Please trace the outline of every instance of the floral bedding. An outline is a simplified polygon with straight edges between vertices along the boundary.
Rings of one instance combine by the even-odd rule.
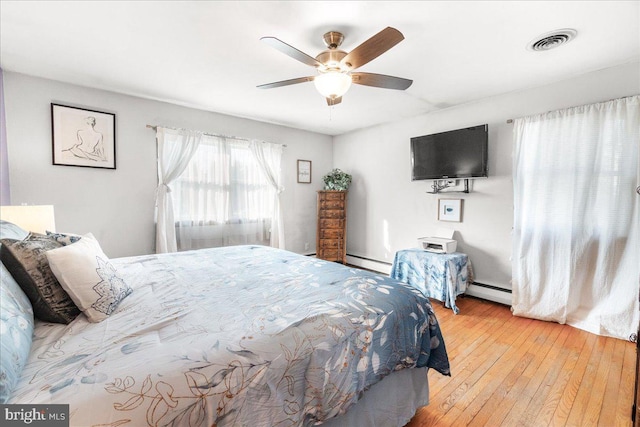
[[[449,376],[449,364],[440,328],[427,298],[410,286],[382,276],[272,248],[260,246],[240,246],[110,260],[133,291],[105,322],[91,323],[82,315],[68,325],[37,322],[30,357],[9,403],[69,403],[71,425],[88,426],[292,426],[316,424],[347,411],[370,386],[396,370],[426,366]]]

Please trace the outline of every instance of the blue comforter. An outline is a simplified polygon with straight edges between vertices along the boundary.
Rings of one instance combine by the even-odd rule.
[[[344,413],[370,386],[396,370],[427,366],[449,376],[449,366],[442,335],[428,299],[411,287],[383,276],[263,246],[241,246],[111,260],[134,291],[110,318],[100,324],[89,323],[82,315],[69,325],[38,323],[31,355],[12,401],[23,403],[70,403],[71,425],[131,426],[152,425],[229,425],[274,426],[309,425]]]

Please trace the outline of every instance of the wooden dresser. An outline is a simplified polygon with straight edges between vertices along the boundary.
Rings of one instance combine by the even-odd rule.
[[[340,191],[324,190],[318,191],[317,208],[317,225],[316,248],[316,257],[322,259],[330,261],[338,261],[344,264],[346,263],[346,225],[347,191]]]

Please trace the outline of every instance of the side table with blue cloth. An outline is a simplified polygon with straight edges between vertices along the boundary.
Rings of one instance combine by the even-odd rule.
[[[408,249],[396,252],[390,276],[394,279],[407,283],[416,288],[428,297],[442,301],[447,308],[451,308],[456,315],[460,312],[455,304],[456,296],[465,293],[469,281],[472,281],[470,264],[466,254],[456,252],[446,254],[429,252],[422,249]]]

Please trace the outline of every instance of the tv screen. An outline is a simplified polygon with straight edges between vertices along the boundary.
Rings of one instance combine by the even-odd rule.
[[[412,180],[418,180],[487,177],[488,124],[411,138]]]

